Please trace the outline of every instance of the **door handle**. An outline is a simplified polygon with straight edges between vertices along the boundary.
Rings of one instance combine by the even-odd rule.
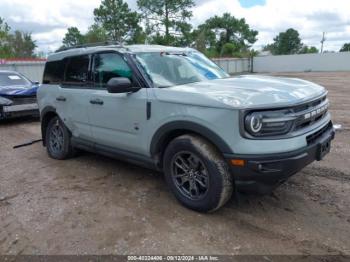
[[[62,96],[60,96],[56,98],[57,101],[64,102],[66,101],[66,98]]]
[[[103,105],[104,103],[102,100],[98,99],[94,99],[89,101],[91,102],[89,103],[99,105]]]

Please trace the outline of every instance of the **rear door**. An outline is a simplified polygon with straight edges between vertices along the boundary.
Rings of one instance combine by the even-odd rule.
[[[89,105],[89,118],[95,142],[99,145],[107,148],[133,152],[141,154],[146,154],[146,144],[143,138],[145,127],[147,123],[146,109],[147,99],[147,88],[142,88],[138,91],[134,93],[122,93],[112,94],[107,91],[107,82],[114,77],[126,77],[130,79],[135,86],[139,85],[135,79],[132,71],[125,58],[121,54],[114,52],[104,52],[93,55],[92,78],[94,80],[95,90],[90,97],[90,101],[96,101]]]
[[[90,105],[89,98],[92,91],[93,84],[91,80],[90,67],[91,55],[82,55],[80,56],[75,56],[66,58],[65,65],[64,79],[61,85],[59,94],[56,98],[57,104],[59,104],[60,111],[60,116],[72,133],[74,137],[84,140],[88,140],[90,141],[93,139],[88,117],[88,109]]]

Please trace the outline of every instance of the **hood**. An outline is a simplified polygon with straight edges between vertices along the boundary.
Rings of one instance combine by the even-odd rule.
[[[304,102],[320,96],[326,93],[325,88],[321,86],[308,81],[292,78],[273,77],[269,76],[246,75],[223,79],[218,79],[182,85],[167,88],[157,89],[156,94],[157,98],[162,101],[200,105],[204,106],[240,108],[272,107],[287,106]]]
[[[26,86],[23,85],[19,86],[0,86],[0,96],[29,96],[36,95],[37,89],[38,89],[38,85],[34,85]]]

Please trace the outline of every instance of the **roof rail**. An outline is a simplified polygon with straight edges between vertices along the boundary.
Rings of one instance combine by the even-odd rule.
[[[106,41],[102,42],[99,42],[84,44],[77,45],[69,47],[62,47],[56,50],[55,53],[72,49],[79,48],[94,47],[103,46],[116,45],[120,47],[124,47],[123,46],[120,42],[116,41]]]

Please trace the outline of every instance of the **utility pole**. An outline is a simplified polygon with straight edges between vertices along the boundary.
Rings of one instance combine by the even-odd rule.
[[[325,36],[325,32],[323,32],[323,35],[321,41],[321,52],[319,53],[323,53],[323,49],[324,43],[326,40]]]

